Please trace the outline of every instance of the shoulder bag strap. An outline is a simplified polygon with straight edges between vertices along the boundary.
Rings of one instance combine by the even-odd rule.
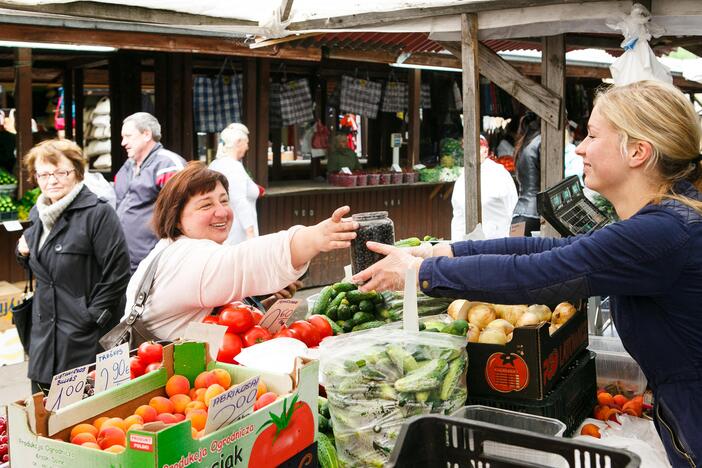
[[[126,320],[127,325],[133,325],[136,320],[138,320],[143,313],[145,304],[152,288],[159,259],[166,249],[166,247],[153,258],[142,279],[136,292],[136,298],[129,315]]]

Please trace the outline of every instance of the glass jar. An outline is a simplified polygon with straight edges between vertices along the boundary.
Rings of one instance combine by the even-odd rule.
[[[392,221],[388,216],[388,212],[384,211],[374,212],[360,213],[352,215],[352,220],[358,222],[359,226],[356,237],[351,243],[351,252],[352,272],[355,274],[365,269],[383,258],[383,255],[370,251],[366,246],[366,241],[372,241],[386,244],[393,245],[395,240],[394,231],[394,225]]]

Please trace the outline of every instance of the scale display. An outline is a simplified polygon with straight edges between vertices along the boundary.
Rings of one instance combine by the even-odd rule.
[[[585,196],[577,176],[571,176],[556,185],[537,195],[539,214],[545,218],[562,236],[569,236],[586,233],[605,226],[609,221],[608,217],[604,214],[591,202]]]

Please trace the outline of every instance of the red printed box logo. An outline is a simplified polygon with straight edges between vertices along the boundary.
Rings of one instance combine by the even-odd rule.
[[[136,450],[151,452],[153,451],[153,437],[134,434],[130,434],[130,448]]]

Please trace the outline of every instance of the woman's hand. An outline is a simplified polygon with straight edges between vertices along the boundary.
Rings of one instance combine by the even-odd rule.
[[[374,242],[367,242],[368,249],[374,252],[386,255],[386,257],[353,276],[352,281],[357,283],[366,282],[358,288],[362,291],[368,291],[403,290],[405,283],[405,273],[407,269],[412,269],[416,271],[414,277],[416,280],[423,258],[412,254],[412,249],[400,248]]]
[[[275,302],[281,299],[289,299],[293,297],[297,291],[299,289],[303,286],[303,282],[299,280],[296,280],[281,290],[261,301],[262,305],[268,310]]]
[[[29,256],[30,252],[29,248],[25,239],[23,235],[22,235],[19,240],[17,246],[18,252],[23,256]]]
[[[357,223],[342,217],[350,212],[350,207],[344,206],[335,210],[331,217],[313,226],[305,227],[296,232],[291,242],[291,261],[295,269],[300,268],[321,252],[326,252],[337,249],[349,248],[351,242],[356,236]]]

